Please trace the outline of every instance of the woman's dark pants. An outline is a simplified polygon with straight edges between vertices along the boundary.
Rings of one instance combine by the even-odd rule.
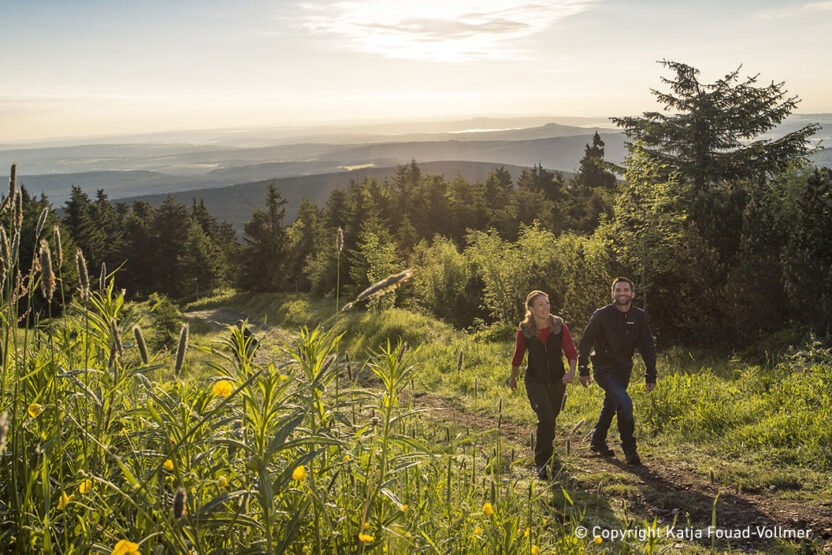
[[[613,416],[617,415],[618,427],[623,451],[627,457],[636,453],[636,442],[634,436],[634,427],[633,404],[627,392],[627,388],[631,377],[631,370],[624,371],[602,368],[597,368],[594,373],[595,382],[605,391],[603,406],[593,432],[592,441],[593,445],[604,445],[606,441],[608,430],[611,424]]]
[[[561,380],[547,384],[536,382],[526,381],[525,386],[530,403],[538,418],[535,450],[535,466],[541,467],[549,463],[554,451],[553,443],[555,435],[556,419],[561,409],[566,386]]]

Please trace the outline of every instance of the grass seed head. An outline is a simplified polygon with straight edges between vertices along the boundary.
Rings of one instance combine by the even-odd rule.
[[[16,199],[17,190],[16,177],[16,164],[12,164],[10,170],[9,191],[9,195],[7,199],[10,203],[14,203]]]
[[[40,286],[44,297],[50,302],[52,300],[56,284],[55,276],[52,269],[51,252],[47,241],[41,240],[40,256],[41,276]]]
[[[143,364],[148,364],[149,360],[148,351],[146,343],[141,329],[138,325],[134,325],[132,329],[135,341]]]
[[[180,333],[179,341],[176,354],[174,370],[176,377],[180,378],[184,363],[185,355],[188,347],[189,329],[188,323],[183,323]]]
[[[56,259],[57,267],[59,271],[63,264],[63,255],[61,238],[59,226],[55,226],[53,230],[53,234],[55,239],[56,251]]]
[[[80,285],[80,295],[82,300],[86,300],[89,296],[90,288],[89,276],[88,274],[86,261],[82,251],[79,248],[76,252],[76,269],[79,277]]]
[[[100,274],[99,279],[99,289],[102,293],[105,289],[106,285],[106,278],[107,274],[106,267],[106,263],[102,262]]]
[[[39,217],[36,227],[35,237],[38,238],[41,234],[47,218],[49,210],[49,206],[43,208]]]
[[[0,242],[2,242],[2,254],[4,262],[7,268],[11,266],[11,252],[7,234],[4,227],[0,225]]]
[[[8,417],[8,412],[3,412],[0,416],[0,454],[4,451],[5,447],[8,437],[9,426]]]
[[[23,211],[22,200],[23,194],[18,194],[17,196],[15,225],[18,230],[21,228],[23,219]]]
[[[181,486],[176,489],[173,501],[172,508],[173,515],[174,519],[179,520],[184,515],[186,500],[187,502],[187,493],[185,489]]]
[[[115,319],[111,319],[111,329],[113,336],[114,343],[118,352],[118,355],[123,358],[124,354],[123,345],[121,337],[121,333],[117,323]]]
[[[343,251],[344,243],[344,238],[343,229],[339,226],[337,230],[336,241],[336,248],[339,255]]]

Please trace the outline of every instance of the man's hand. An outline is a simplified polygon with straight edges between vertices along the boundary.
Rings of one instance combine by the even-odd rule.
[[[649,393],[653,391],[655,387],[656,384],[654,383],[646,383],[646,391]]]
[[[510,387],[512,391],[516,391],[517,387],[516,375],[511,375],[509,379],[509,387]]]
[[[575,374],[574,370],[570,370],[563,376],[562,381],[565,384],[569,384],[574,382]]]
[[[591,380],[590,376],[580,376],[579,380],[580,380],[581,385],[584,387],[588,387],[591,382]]]

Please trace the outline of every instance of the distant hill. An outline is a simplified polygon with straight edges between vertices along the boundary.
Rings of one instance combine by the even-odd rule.
[[[238,232],[242,232],[243,224],[250,219],[254,209],[265,204],[266,189],[271,180],[256,182],[225,187],[182,191],[172,194],[178,202],[190,205],[193,198],[202,198],[210,212],[219,219],[231,223]],[[376,176],[380,182],[392,178],[396,171],[396,166],[381,168],[363,168],[344,172],[285,178],[275,180],[283,198],[287,199],[286,221],[291,223],[295,219],[300,202],[305,196],[320,207],[324,207],[332,189],[346,188],[351,180],[361,181],[366,177]],[[490,172],[501,166],[508,170],[516,181],[522,171],[523,167],[494,163],[455,161],[418,163],[424,174],[439,174],[450,180],[460,175],[470,182],[484,181]],[[157,206],[169,195],[157,194],[121,199],[126,202],[141,200]]]
[[[539,163],[544,167],[573,172],[584,153],[585,145],[591,142],[594,131],[585,135],[519,140],[468,140],[418,141],[399,143],[376,143],[357,145],[300,144],[241,149],[182,151],[178,152],[140,145],[140,152],[152,152],[152,157],[140,159],[144,166],[152,165],[151,159],[158,160],[158,165],[211,168],[200,175],[181,175],[144,169],[140,171],[101,171],[31,175],[23,162],[19,167],[20,180],[32,194],[46,193],[54,205],[62,205],[68,198],[72,185],[77,185],[90,194],[102,188],[112,200],[150,193],[161,194],[194,189],[207,189],[274,178],[343,172],[357,166],[391,167],[414,159],[421,163],[443,161],[467,161],[530,167]],[[607,145],[607,159],[618,164],[624,159],[623,135],[617,134],[601,134]],[[109,163],[127,164],[131,150],[110,144],[107,150],[113,157]],[[93,154],[87,147],[73,147],[73,160],[80,160]]]

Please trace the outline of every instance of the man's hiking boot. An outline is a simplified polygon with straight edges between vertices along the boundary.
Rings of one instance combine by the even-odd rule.
[[[642,464],[639,455],[636,453],[629,453],[631,454],[626,454],[626,462],[628,465],[635,466],[639,466]]]
[[[590,451],[604,457],[610,457],[614,456],[614,451],[610,448],[604,443],[600,444],[592,443],[590,446]]]

